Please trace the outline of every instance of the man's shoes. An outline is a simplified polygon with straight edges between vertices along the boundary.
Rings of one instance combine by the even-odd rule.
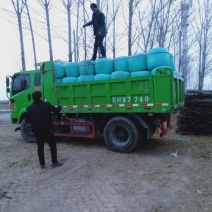
[[[46,169],[45,164],[40,164],[41,169],[45,169],[45,167]]]
[[[55,168],[63,165],[63,163],[59,162],[55,162],[57,163],[52,163],[52,168]]]
[[[97,59],[93,57],[89,60],[95,61]],[[106,58],[106,56],[102,56],[100,57],[99,58],[99,59]]]
[[[96,59],[96,55],[93,55],[91,59],[89,60],[95,61]]]

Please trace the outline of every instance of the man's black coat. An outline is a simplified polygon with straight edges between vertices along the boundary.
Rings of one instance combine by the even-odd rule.
[[[31,124],[32,128],[32,131],[37,132],[45,130],[52,129],[53,125],[52,116],[51,112],[58,113],[60,112],[61,108],[61,106],[56,107],[52,106],[49,102],[38,101],[31,104],[27,109],[26,115],[25,117],[25,121]]]
[[[95,34],[96,36],[99,31],[101,32],[103,37],[105,37],[107,33],[107,30],[105,22],[105,16],[103,12],[102,14],[102,12],[98,10],[96,13],[93,13],[92,18],[92,20],[83,26],[88,26],[93,25],[94,32],[94,36]]]

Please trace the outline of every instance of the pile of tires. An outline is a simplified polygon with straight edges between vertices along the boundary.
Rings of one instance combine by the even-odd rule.
[[[180,111],[178,116],[177,117],[177,132],[186,135],[212,135],[212,91],[204,91],[200,92],[198,91],[190,90],[185,93],[185,101],[184,108]]]

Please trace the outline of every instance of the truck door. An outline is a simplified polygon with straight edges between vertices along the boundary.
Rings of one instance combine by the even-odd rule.
[[[55,83],[55,81],[54,74],[52,70],[47,70],[49,71],[44,71],[44,73],[42,75],[42,83],[41,83],[43,91],[42,94],[43,92],[43,101],[45,101],[49,102],[53,105],[57,105],[58,104],[57,97],[57,87]]]

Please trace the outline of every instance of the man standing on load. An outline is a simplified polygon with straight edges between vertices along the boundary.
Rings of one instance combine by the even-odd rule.
[[[107,31],[105,21],[105,17],[104,13],[103,13],[97,8],[97,4],[93,3],[91,3],[90,7],[93,12],[92,19],[91,21],[83,25],[83,27],[87,27],[88,26],[93,25],[93,27],[95,38],[94,46],[93,55],[91,59],[92,60],[96,60],[98,47],[99,47],[101,52],[102,58],[104,58],[106,57],[106,53],[105,49],[103,45],[103,40],[107,33]]]

